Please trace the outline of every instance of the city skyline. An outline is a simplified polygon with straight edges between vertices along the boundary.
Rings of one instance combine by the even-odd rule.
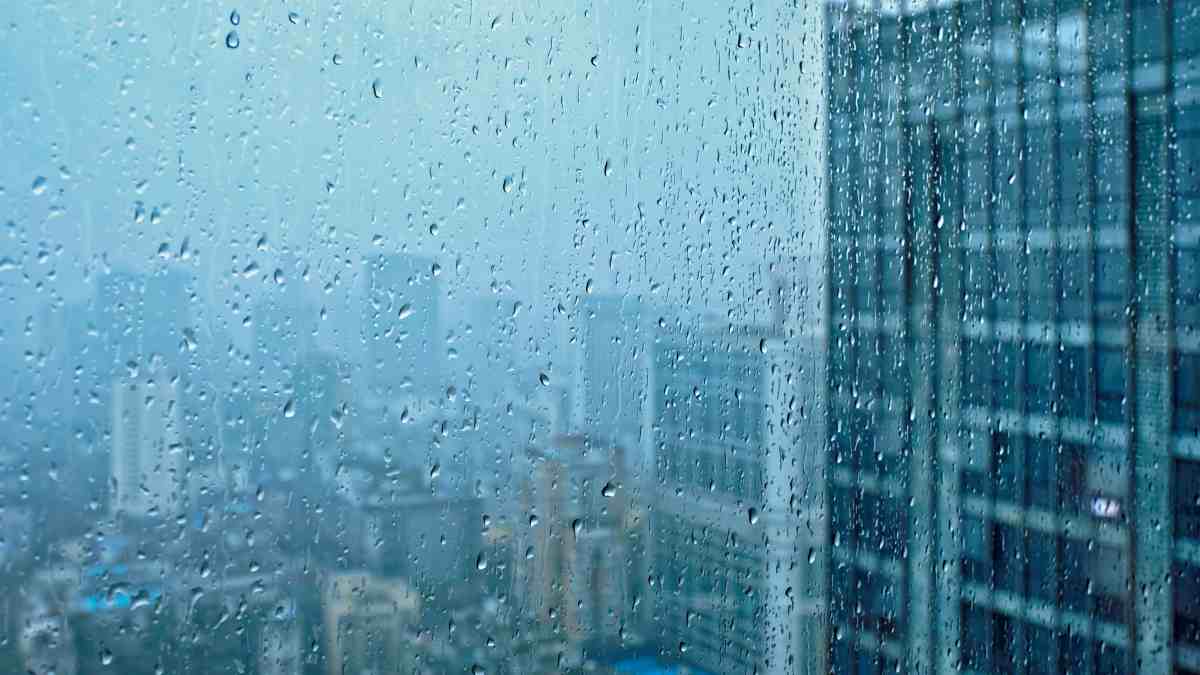
[[[777,675],[1200,674],[1200,49],[1200,4],[1171,0],[956,0],[944,2],[735,0],[726,3],[307,0],[239,2],[15,4],[0,24],[0,145],[0,607],[0,671],[52,675],[442,675]]]

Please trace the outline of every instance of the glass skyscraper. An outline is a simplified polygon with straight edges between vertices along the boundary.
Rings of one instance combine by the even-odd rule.
[[[1200,77],[1200,16],[1195,3],[1097,0],[979,0],[967,2],[833,3],[827,6],[830,360],[829,369],[832,667],[837,672],[1200,673],[1200,360],[1200,181],[1200,105],[1193,82]]]

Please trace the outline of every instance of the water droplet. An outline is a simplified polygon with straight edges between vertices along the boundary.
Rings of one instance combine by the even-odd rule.
[[[36,176],[32,183],[31,188],[34,195],[40,195],[44,193],[47,187],[47,179],[43,176]]]
[[[111,650],[103,648],[100,655],[102,664],[108,666],[106,665],[111,665],[114,659],[114,656]]]
[[[295,404],[294,399],[289,398],[285,404],[283,410],[283,414],[285,418],[293,418],[295,415]]]
[[[235,26],[240,25],[240,16],[237,10],[235,9],[231,11],[229,18],[231,24]]]
[[[430,479],[436,479],[440,474],[440,464],[435,463],[432,466],[429,473]]]
[[[381,79],[377,78],[372,82],[371,86],[373,95],[377,99],[383,99],[383,84]]]
[[[606,177],[611,175],[612,171],[611,161],[607,160],[604,163],[602,172]]]
[[[337,53],[335,53],[332,58],[332,63],[337,66],[343,65],[343,59],[341,55]]]
[[[514,186],[514,182],[512,176],[505,176],[502,182],[502,188],[503,192],[508,193],[512,193]]]
[[[594,280],[590,278],[585,282],[585,292],[588,294],[592,294],[594,291]]]
[[[583,520],[578,518],[573,520],[571,524],[573,535],[576,537],[578,537],[582,530],[583,524]]]
[[[601,491],[602,495],[608,498],[610,498],[614,496],[616,492],[616,486],[611,482],[606,482]]]
[[[403,304],[399,309],[398,314],[398,318],[402,320],[406,319],[412,316],[414,312],[413,308],[411,304]]]
[[[544,386],[550,386],[550,378],[546,373],[542,372],[543,373],[539,373],[539,382]]]
[[[593,67],[598,67],[599,59],[599,57],[597,53],[596,55],[594,55],[590,58],[590,62]]]
[[[225,43],[228,49],[237,49],[240,44],[240,39],[236,30],[231,30],[226,34]]]
[[[298,24],[300,16],[297,12],[293,11],[289,11],[287,16],[290,23],[294,24]]]
[[[481,571],[487,569],[488,565],[487,559],[485,554],[481,552],[477,557],[476,564],[476,568]]]
[[[748,520],[751,525],[757,524],[759,517],[758,510],[752,507],[748,509]]]
[[[182,330],[183,340],[183,347],[188,352],[195,352],[198,346],[198,341],[194,329],[190,328],[186,328]]]

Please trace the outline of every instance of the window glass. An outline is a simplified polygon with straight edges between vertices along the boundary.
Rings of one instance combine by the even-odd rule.
[[[457,673],[654,673],[810,675],[821,673],[1200,673],[1196,576],[1200,561],[1200,5],[1186,0],[799,0],[663,1],[80,0],[4,3],[0,30],[0,472],[0,674],[359,675]]]

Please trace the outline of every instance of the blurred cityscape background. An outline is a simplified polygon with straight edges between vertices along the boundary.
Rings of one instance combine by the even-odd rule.
[[[0,87],[13,93],[1,120],[0,205],[0,673],[84,674],[382,675],[386,673],[1017,673],[1200,673],[1200,90],[1200,5],[1179,0],[976,0],[779,3],[695,9],[642,2],[511,8],[485,3],[220,6],[210,3],[14,7],[0,61]]]

